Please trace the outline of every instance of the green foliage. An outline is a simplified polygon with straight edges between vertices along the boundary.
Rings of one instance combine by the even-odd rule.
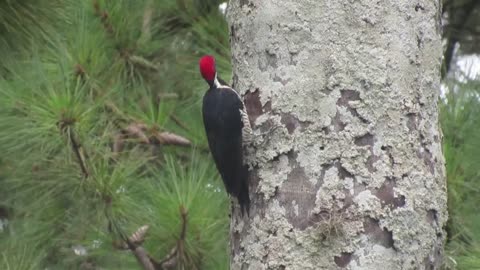
[[[480,172],[478,164],[480,164],[480,102],[478,95],[480,89],[478,83],[474,81],[463,83],[456,81],[449,84],[451,90],[441,105],[441,122],[444,135],[443,149],[447,167],[449,220],[447,228],[448,232],[447,253],[448,257],[446,263],[452,270],[456,264],[458,269],[476,269],[480,264],[480,219],[478,215],[480,198],[480,188],[478,184],[480,180]]]
[[[7,65],[21,52],[29,49],[30,45],[35,42],[43,41],[47,33],[55,30],[55,26],[57,22],[63,19],[63,0],[0,0],[0,60],[0,67]]]
[[[2,156],[0,175],[0,220],[8,213],[8,225],[0,231],[0,269],[141,269],[132,252],[125,250],[125,240],[143,225],[148,225],[148,232],[142,245],[153,258],[160,262],[176,249],[177,269],[226,269],[228,264],[228,202],[223,186],[207,153],[203,128],[200,116],[201,98],[206,86],[200,79],[197,69],[198,56],[204,53],[215,54],[226,78],[230,77],[227,25],[218,10],[219,1],[120,0],[86,1],[0,1],[0,53],[6,55],[0,66],[0,149]],[[177,141],[183,138],[191,141],[190,147]]]

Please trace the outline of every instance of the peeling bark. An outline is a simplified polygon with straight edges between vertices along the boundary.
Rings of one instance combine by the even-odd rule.
[[[228,18],[230,24],[235,88],[243,94],[257,140],[249,146],[247,160],[251,168],[251,192],[252,206],[250,217],[241,217],[237,210],[233,213],[231,223],[232,269],[440,269],[447,216],[445,170],[441,148],[437,101],[439,89],[442,48],[438,30],[439,0],[352,1],[346,0],[230,0]]]

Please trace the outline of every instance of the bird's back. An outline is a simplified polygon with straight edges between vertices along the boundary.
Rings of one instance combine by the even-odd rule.
[[[240,111],[244,106],[233,89],[212,88],[207,91],[203,100],[203,117],[210,150],[228,193],[238,198],[239,202],[243,209],[248,209],[249,200],[248,193],[248,169],[243,163],[242,130],[243,126]]]

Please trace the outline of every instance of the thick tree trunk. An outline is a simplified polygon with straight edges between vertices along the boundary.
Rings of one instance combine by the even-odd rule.
[[[438,21],[440,6],[439,0],[392,0],[384,1],[362,0],[232,0],[229,5],[228,18],[230,24],[235,88],[243,94],[257,138],[249,150],[248,161],[253,168],[251,175],[252,207],[250,217],[233,216],[231,225],[232,269],[390,269],[438,269],[441,263],[446,221],[446,185],[437,107],[442,53]]]

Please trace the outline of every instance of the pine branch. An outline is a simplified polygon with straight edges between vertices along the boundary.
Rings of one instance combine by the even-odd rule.
[[[180,213],[182,221],[181,228],[180,236],[177,242],[177,244],[171,251],[160,263],[162,267],[162,269],[172,269],[176,267],[179,262],[181,262],[184,257],[185,257],[184,244],[186,236],[187,222],[187,213],[184,207],[182,205],[180,208]]]
[[[141,56],[135,55],[130,55],[128,54],[126,55],[130,63],[131,63],[140,67],[144,68],[148,70],[158,71],[159,69],[159,67],[157,65]]]
[[[141,227],[130,236],[128,237],[123,233],[121,229],[115,221],[109,214],[110,204],[106,202],[105,215],[108,221],[109,225],[109,231],[115,233],[119,235],[123,242],[119,245],[114,243],[114,246],[119,249],[129,249],[134,255],[137,260],[144,270],[161,270],[163,269],[156,266],[158,265],[155,261],[141,245],[143,242],[146,235],[148,228],[148,224]]]
[[[152,34],[152,20],[154,7],[153,6],[153,0],[148,0],[145,5],[145,9],[143,14],[142,31],[142,38],[145,42],[150,41]]]
[[[141,246],[136,246],[138,247],[131,248],[132,253],[133,253],[137,260],[143,267],[146,270],[160,270],[163,268],[158,268],[153,262],[151,258],[149,256],[146,250]]]
[[[70,118],[62,116],[62,118],[57,124],[58,127],[61,133],[65,134],[68,138],[73,152],[74,152],[77,162],[78,163],[85,180],[89,177],[89,173],[87,169],[86,162],[83,152],[81,144],[77,139],[75,133],[72,128],[75,122],[75,119]]]
[[[68,131],[71,145],[76,157],[81,170],[85,180],[86,179],[90,176],[89,175],[84,157],[82,154],[82,149],[80,144],[75,137],[75,135],[73,131],[69,128]]]
[[[183,129],[187,131],[190,131],[190,128],[185,124],[176,116],[172,114],[171,116],[170,114],[170,119],[174,121],[176,125]]]
[[[157,143],[161,145],[167,145],[186,146],[190,146],[191,142],[187,139],[179,135],[173,133],[167,132],[156,132],[152,135],[155,139],[154,143]]]
[[[174,268],[177,264],[177,259],[178,247],[176,246],[174,246],[171,250],[160,263],[161,267],[168,269]]]
[[[138,139],[139,139],[141,143],[149,144],[150,140],[146,134],[146,132],[148,128],[146,124],[140,123],[134,123],[129,125],[122,131],[128,136],[134,137]]]
[[[163,100],[164,99],[178,99],[179,97],[180,96],[176,93],[159,93],[157,96],[157,102],[159,102]]]
[[[182,220],[182,228],[180,236],[180,241],[184,242],[186,236],[187,222],[187,214],[186,210],[182,205],[180,208],[180,212]]]
[[[163,268],[158,268],[158,265],[155,261],[141,245],[144,239],[136,239],[137,237],[144,238],[148,226],[144,225],[128,238],[125,239],[125,243],[134,255],[137,260],[142,267],[146,270],[160,270]]]
[[[180,215],[182,221],[180,235],[176,245],[171,250],[165,257],[165,258],[158,263],[142,246],[146,236],[149,226],[147,225],[142,226],[129,237],[125,237],[108,213],[106,211],[106,216],[110,223],[115,229],[122,239],[123,243],[119,244],[114,244],[115,247],[119,249],[129,249],[133,254],[141,266],[146,270],[162,270],[175,268],[181,260],[185,257],[184,244],[186,238],[187,224],[187,212],[182,205],[180,208]]]
[[[140,143],[156,145],[156,144],[163,145],[190,146],[191,146],[191,142],[187,139],[181,136],[174,133],[168,132],[161,132],[154,129],[149,129],[147,125],[143,123],[139,122],[134,122],[123,129],[115,136],[113,146],[113,151],[115,154],[119,153],[123,149],[124,143],[128,138],[132,138],[137,139]]]

